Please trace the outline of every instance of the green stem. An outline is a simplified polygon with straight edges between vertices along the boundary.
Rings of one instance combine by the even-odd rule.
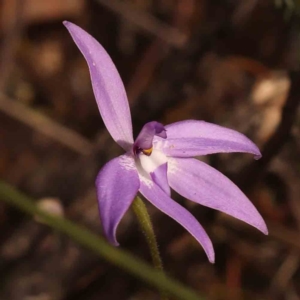
[[[133,202],[132,205],[133,210],[137,218],[142,231],[145,236],[147,243],[149,247],[152,258],[153,264],[156,269],[163,271],[163,267],[162,262],[159,251],[158,246],[155,235],[151,220],[147,210],[146,206],[141,198],[137,196]]]
[[[152,223],[145,204],[144,203],[141,198],[137,196],[134,200],[132,204],[132,208],[137,218],[142,231],[146,239],[152,258],[153,264],[155,268],[156,269],[163,272],[163,266],[161,258],[159,251],[157,242]],[[161,298],[163,300],[168,300],[168,299],[164,293],[162,293]]]
[[[110,245],[102,238],[86,229],[66,219],[53,216],[38,208],[30,198],[21,193],[11,186],[1,181],[0,182],[0,200],[12,205],[25,212],[34,216],[38,216],[46,224],[52,228],[66,235],[74,241],[95,253],[116,266],[121,268],[137,278],[142,280],[153,286],[159,290],[165,292],[176,299],[183,300],[199,300],[204,299],[199,297],[196,293],[175,280],[168,278],[160,271],[153,268],[141,260],[133,256],[128,253]]]

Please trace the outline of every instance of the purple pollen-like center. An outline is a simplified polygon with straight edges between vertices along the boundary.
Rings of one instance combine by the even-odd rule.
[[[152,152],[153,148],[153,139],[155,135],[163,138],[167,138],[166,130],[162,124],[155,121],[153,121],[145,124],[137,137],[133,146],[133,151],[135,155],[139,155],[141,153],[146,154],[144,155],[150,156]]]

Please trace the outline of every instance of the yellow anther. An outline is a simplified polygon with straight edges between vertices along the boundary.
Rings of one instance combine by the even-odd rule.
[[[153,148],[152,147],[149,149],[144,149],[142,150],[143,154],[148,155],[146,156],[150,156],[152,152]]]

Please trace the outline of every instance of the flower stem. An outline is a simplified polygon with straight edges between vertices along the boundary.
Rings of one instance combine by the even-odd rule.
[[[163,272],[163,266],[161,258],[159,251],[157,242],[152,223],[148,212],[146,206],[143,201],[138,195],[134,200],[132,204],[132,208],[137,218],[142,231],[146,239],[152,257],[152,261],[155,268],[156,269]],[[163,300],[168,300],[168,299],[165,294],[162,293],[161,298]]]

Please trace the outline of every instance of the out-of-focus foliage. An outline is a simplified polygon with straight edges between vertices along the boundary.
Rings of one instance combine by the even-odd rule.
[[[294,14],[299,15],[300,13],[300,1],[298,0],[274,0],[275,2],[276,7],[284,10],[285,16],[288,18],[292,16]]]

